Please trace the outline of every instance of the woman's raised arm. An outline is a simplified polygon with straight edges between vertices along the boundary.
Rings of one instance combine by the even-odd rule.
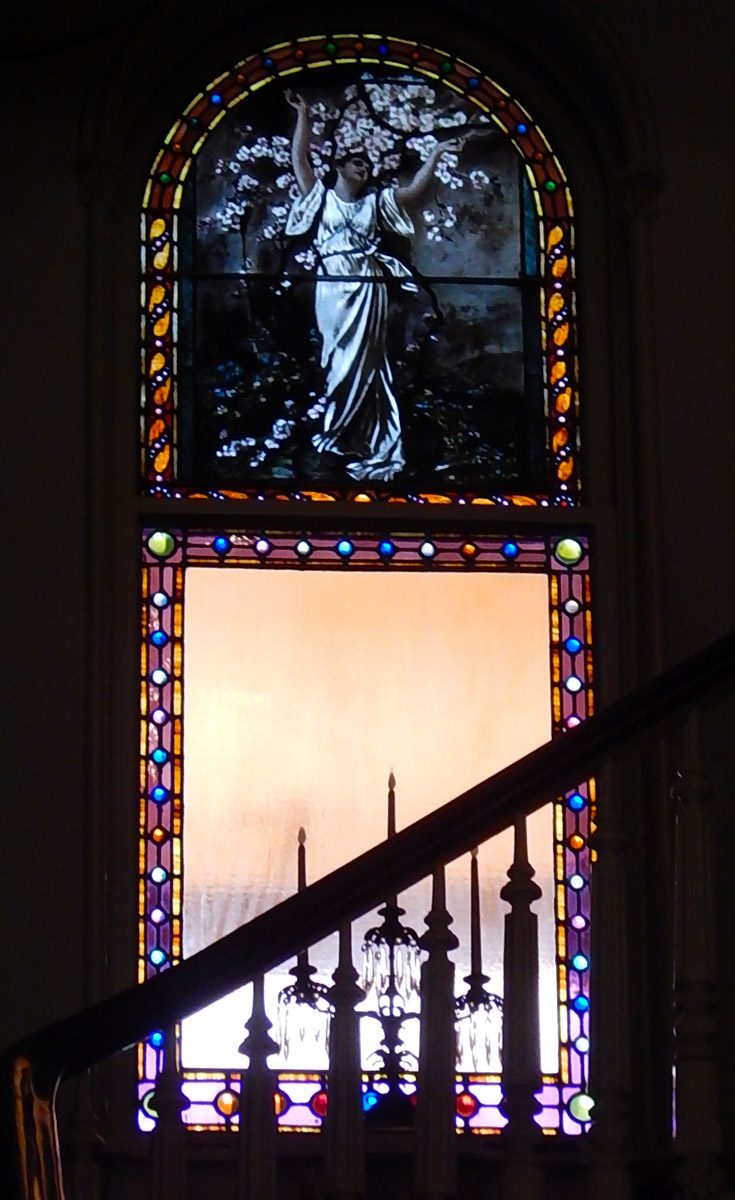
[[[287,102],[297,113],[297,120],[291,146],[291,154],[292,164],[297,183],[302,196],[306,196],[312,189],[316,181],[316,177],[309,157],[311,133],[311,125],[309,109],[304,97],[288,89],[284,94]]]
[[[407,185],[396,188],[394,195],[397,204],[406,209],[416,208],[422,204],[428,199],[436,167],[439,160],[444,153],[460,151],[464,144],[462,140],[457,139],[436,144],[424,162]]]

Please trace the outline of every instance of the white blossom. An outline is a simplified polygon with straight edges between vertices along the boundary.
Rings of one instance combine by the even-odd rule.
[[[298,251],[294,256],[295,261],[307,269],[313,269],[316,265],[316,253],[312,247],[306,247],[308,248]]]

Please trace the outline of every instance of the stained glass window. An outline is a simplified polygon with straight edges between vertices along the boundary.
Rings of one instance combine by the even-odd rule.
[[[143,309],[143,473],[146,489],[156,495],[196,494],[312,498],[372,496],[567,505],[579,500],[579,450],[572,205],[564,173],[538,126],[512,96],[472,65],[419,43],[372,35],[304,38],[252,54],[206,88],[176,121],[156,159],[146,191],[142,223]]]
[[[564,171],[537,124],[514,97],[472,64],[418,42],[374,34],[305,37],[252,53],[207,86],[175,121],[151,168],[141,221],[142,310],[141,466],[143,489],[168,517],[149,521],[143,535],[140,784],[140,979],[157,974],[292,892],[305,855],[310,880],[352,858],[385,835],[387,774],[395,769],[401,827],[585,718],[593,709],[590,538],[578,532],[496,532],[475,518],[497,505],[575,507],[581,498],[573,209]],[[590,833],[594,828],[595,782],[582,781],[530,820],[530,845],[544,897],[540,915],[543,1080],[538,1123],[547,1134],[587,1130]],[[510,834],[479,849],[485,965],[498,1002],[480,1039],[462,1025],[457,1083],[457,1129],[487,1135],[501,1130],[502,913],[497,897],[511,859]],[[250,1005],[247,987],[183,1023],[179,1035],[188,1127],[227,1131],[238,1123],[242,1028]],[[329,1094],[324,1042],[281,1028],[276,1107],[282,1130],[319,1130]],[[378,1107],[388,1085],[378,1059],[373,976],[366,970],[362,1028],[365,1111]],[[452,527],[430,506],[421,534],[384,519],[367,534],[350,501],[456,506]],[[158,1031],[139,1050],[139,1125],[152,1129],[163,1039]],[[407,966],[404,1095],[414,1094],[418,998]],[[448,869],[449,904],[467,946],[469,859]],[[279,501],[286,519],[255,532],[242,526],[251,502]],[[353,515],[342,528],[308,520],[308,501],[341,501]],[[288,964],[265,979],[269,1015],[276,1021],[290,977]],[[401,897],[407,923],[421,930],[429,899],[422,885]],[[170,515],[182,497],[215,502],[189,528]],[[318,978],[327,984],[337,956],[330,940],[308,952]],[[211,515],[223,498],[237,501],[240,522]],[[370,913],[355,929],[355,950],[377,924]],[[470,963],[462,945],[457,956],[457,993]]]

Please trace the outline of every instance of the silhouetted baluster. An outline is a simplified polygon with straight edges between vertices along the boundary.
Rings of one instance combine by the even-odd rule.
[[[429,954],[421,969],[421,1016],[416,1130],[415,1197],[419,1200],[441,1200],[456,1196],[456,1047],[454,997],[454,964],[448,957],[449,951],[457,948],[458,940],[449,928],[453,920],[446,907],[444,866],[440,866],[433,872],[432,909],[426,919],[428,930],[419,944]]]
[[[505,1200],[533,1200],[543,1194],[543,1178],[534,1152],[540,1131],[533,1118],[541,1109],[535,1094],[541,1086],[539,1025],[539,967],[537,918],[530,905],[541,897],[541,890],[533,878],[535,872],[528,859],[526,817],[519,817],[514,826],[514,861],[508,871],[509,882],[501,889],[500,896],[512,906],[505,917],[503,1022],[503,1098],[500,1109],[509,1122],[503,1132],[509,1151],[504,1182]]]
[[[249,1033],[237,1050],[249,1057],[249,1068],[243,1072],[241,1089],[239,1143],[238,1200],[276,1200],[276,1151],[277,1121],[274,1104],[275,1074],[267,1064],[268,1057],[278,1052],[279,1047],[270,1035],[271,1023],[265,1012],[263,975],[259,975],[253,980],[253,1004],[251,1017],[245,1026]]]
[[[333,1007],[330,1035],[330,1057],[327,1113],[325,1123],[327,1150],[327,1178],[326,1195],[332,1200],[361,1200],[366,1194],[366,1184],[359,1018],[354,1006],[364,998],[364,993],[357,983],[358,975],[353,965],[351,924],[344,922],[339,931],[339,962],[333,975],[334,985],[328,994]]]
[[[715,1161],[721,1148],[714,1013],[716,974],[714,946],[710,825],[708,811],[710,788],[701,760],[697,714],[693,712],[687,725],[684,761],[673,790],[678,809],[676,827],[675,1054],[676,1073],[675,1096],[676,1129],[674,1150],[679,1158],[679,1180],[685,1196],[693,1200],[719,1194]]]
[[[189,1106],[189,1102],[182,1093],[179,1066],[177,1062],[175,1026],[171,1026],[164,1031],[163,1054],[163,1065],[156,1082],[155,1091],[155,1108],[158,1118],[152,1141],[152,1200],[186,1200],[186,1130],[181,1118],[181,1112]]]
[[[595,1150],[595,1158],[590,1169],[590,1194],[600,1200],[627,1200],[631,1193],[630,1156],[630,1104],[631,1070],[626,887],[626,843],[620,814],[622,782],[616,764],[607,764],[601,775],[599,828],[595,835],[597,857],[592,878],[592,926],[590,980],[592,1008],[590,1066],[590,1094],[594,1100],[593,1121],[590,1138]]]

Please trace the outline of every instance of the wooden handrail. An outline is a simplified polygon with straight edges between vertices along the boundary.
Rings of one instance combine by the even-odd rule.
[[[190,1015],[333,932],[342,920],[351,920],[377,906],[389,895],[405,889],[430,874],[436,863],[448,862],[509,826],[518,814],[533,812],[558,794],[579,784],[606,755],[642,734],[712,689],[731,684],[735,676],[735,633],[731,633],[612,704],[565,735],[537,749],[385,841],[166,972],[24,1039],[0,1055],[1,1138],[7,1143],[8,1134],[18,1161],[21,1114],[32,1112],[31,1093],[39,1105],[53,1097],[57,1081],[143,1039],[153,1030]],[[41,1193],[43,1200],[62,1195],[52,1189]]]

